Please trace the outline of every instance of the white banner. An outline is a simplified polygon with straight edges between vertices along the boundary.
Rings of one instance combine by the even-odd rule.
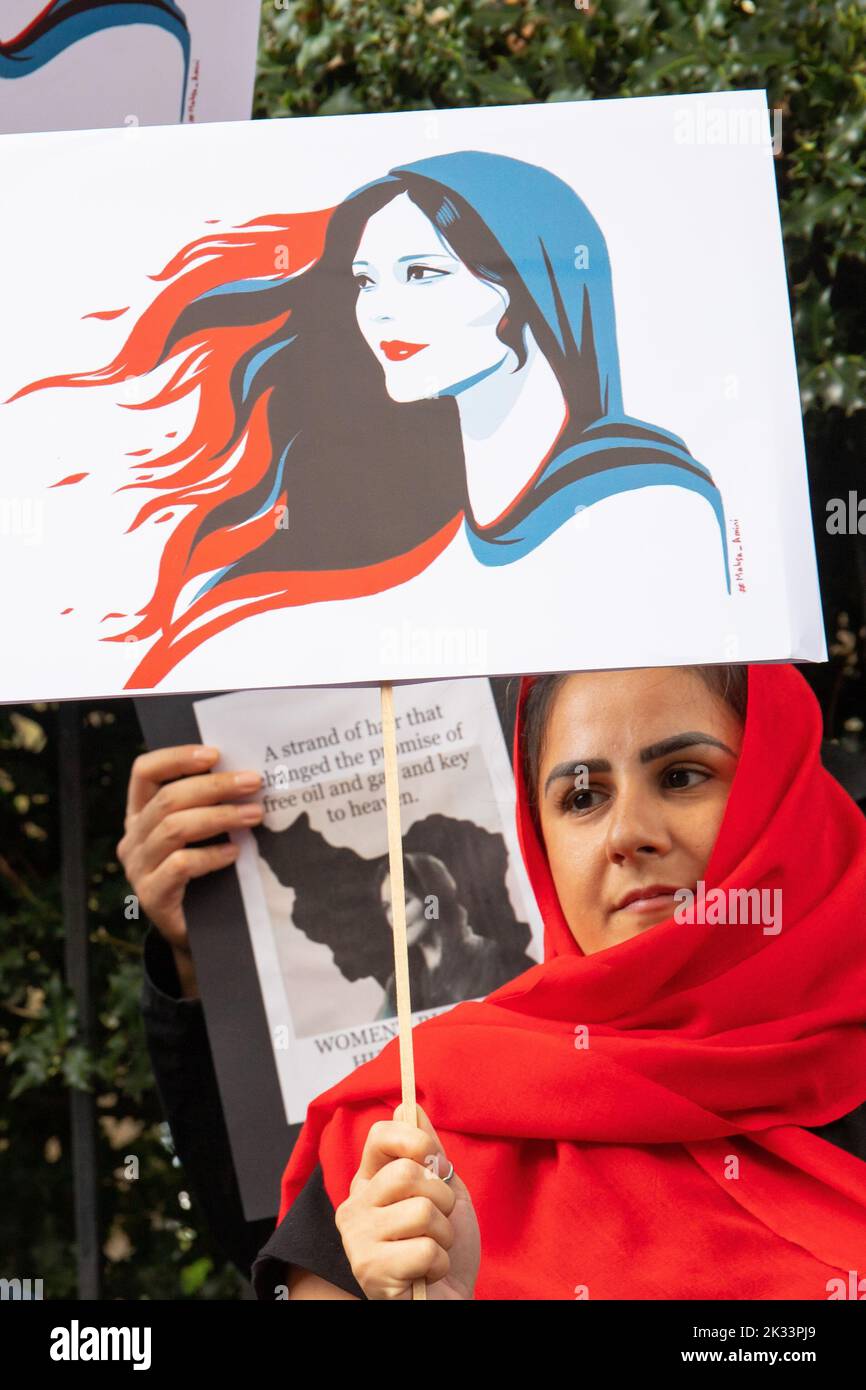
[[[3,0],[0,16],[0,132],[35,132],[249,119],[251,113],[261,7],[260,0],[50,0]]]
[[[0,170],[9,198],[3,226],[4,347],[0,376],[3,667],[0,700],[17,701],[155,691],[368,683],[571,669],[826,658],[768,114],[762,92],[5,137],[0,142]]]

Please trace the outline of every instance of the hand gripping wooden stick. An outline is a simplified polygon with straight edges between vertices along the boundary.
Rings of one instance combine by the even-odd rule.
[[[407,939],[397,756],[392,684],[386,682],[381,684],[381,701],[391,899],[393,922],[393,934],[403,1117],[415,1116],[417,1120]],[[412,1299],[426,1300],[426,1280],[422,1276],[412,1282]]]

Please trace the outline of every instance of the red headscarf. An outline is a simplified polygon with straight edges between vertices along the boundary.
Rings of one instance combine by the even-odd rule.
[[[866,1272],[866,1162],[804,1129],[843,1117],[866,1100],[866,820],[820,761],[821,711],[805,679],[790,665],[748,667],[748,707],[742,747],[722,825],[705,876],[706,888],[782,888],[782,930],[774,936],[753,925],[691,925],[670,919],[624,942],[586,957],[564,921],[544,851],[531,822],[518,747],[529,677],[521,681],[514,749],[519,842],[545,925],[545,960],[478,1003],[463,1003],[413,1029],[417,1095],[474,1201],[483,1250],[475,1297],[481,1299],[828,1298],[828,1281]],[[390,1120],[401,1100],[397,1038],[377,1056],[314,1100],[282,1180],[280,1221],[319,1160],[333,1206],[345,1200],[370,1127],[378,1119]],[[575,1029],[587,1029],[588,1047],[575,1046]]]

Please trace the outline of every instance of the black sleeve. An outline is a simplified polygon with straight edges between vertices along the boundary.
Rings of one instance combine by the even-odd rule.
[[[834,1144],[866,1162],[866,1102],[847,1115],[820,1126],[804,1126],[824,1140]]]
[[[171,949],[152,924],[144,939],[144,973],[140,1000],[147,1044],[158,1092],[177,1155],[183,1165],[190,1189],[217,1246],[247,1280],[258,1249],[274,1228],[271,1218],[250,1222],[245,1218],[217,1083],[201,1001],[183,998]]]
[[[286,1298],[287,1268],[290,1264],[300,1266],[364,1301],[366,1296],[354,1277],[336,1225],[334,1209],[324,1186],[321,1165],[318,1164],[293,1204],[260,1252],[253,1266],[252,1281],[256,1296],[263,1301],[275,1301]]]

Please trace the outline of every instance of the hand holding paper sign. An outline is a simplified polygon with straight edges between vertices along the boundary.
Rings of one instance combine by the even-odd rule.
[[[131,768],[124,835],[116,847],[117,856],[143,909],[173,950],[184,996],[196,996],[197,990],[182,901],[189,880],[231,864],[238,854],[235,844],[227,843],[190,848],[189,843],[261,821],[262,811],[260,804],[232,800],[257,789],[262,779],[256,771],[204,773],[219,758],[219,749],[188,745],[156,750],[138,757]]]

